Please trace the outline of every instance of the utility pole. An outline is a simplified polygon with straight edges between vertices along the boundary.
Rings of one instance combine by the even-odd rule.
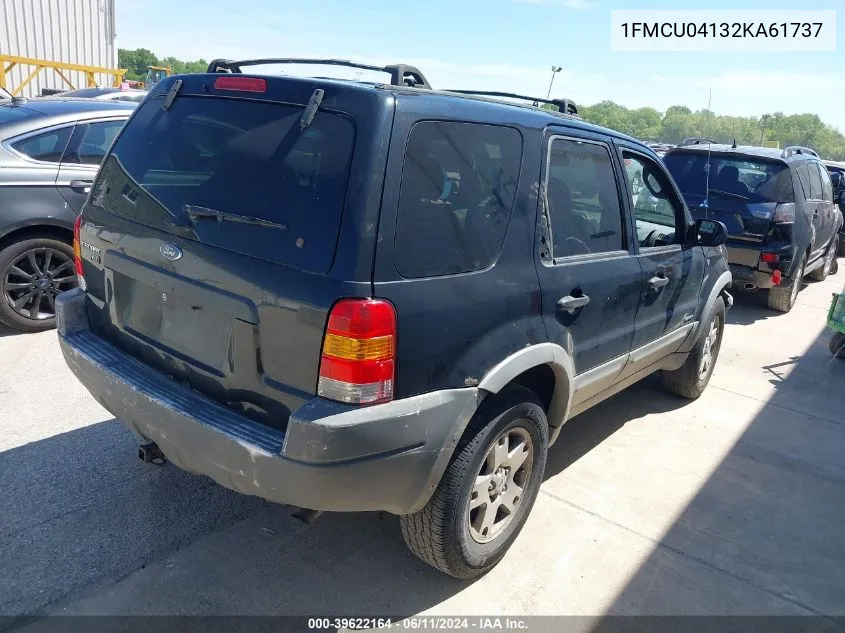
[[[556,74],[562,71],[562,66],[552,66],[551,68],[552,74],[549,86],[547,93],[547,98],[549,100],[552,87],[554,80]]]

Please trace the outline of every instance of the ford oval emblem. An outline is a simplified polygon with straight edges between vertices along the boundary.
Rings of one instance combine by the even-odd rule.
[[[162,244],[160,247],[160,251],[163,257],[171,261],[175,261],[181,258],[183,253],[181,249],[177,246],[172,244]]]

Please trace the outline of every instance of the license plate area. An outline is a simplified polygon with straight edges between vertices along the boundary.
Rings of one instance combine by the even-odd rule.
[[[114,271],[113,276],[114,300],[114,310],[120,329],[180,359],[222,376],[224,372],[232,331],[232,316],[210,307],[208,303],[157,288]]]

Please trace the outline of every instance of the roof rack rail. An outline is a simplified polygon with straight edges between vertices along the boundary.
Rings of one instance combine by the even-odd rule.
[[[578,117],[578,112],[576,104],[572,101],[568,99],[553,99],[534,97],[518,94],[505,92],[456,89],[450,89],[444,91],[460,94],[484,96],[510,98],[533,102],[533,104],[543,103],[557,106],[560,112],[568,115]]]
[[[819,156],[817,152],[807,147],[795,145],[796,146],[789,146],[785,147],[782,153],[782,157],[789,157],[798,154],[808,154],[818,158]]]
[[[266,58],[262,59],[233,60],[215,59],[210,62],[207,73],[241,73],[244,66],[250,66],[276,64],[325,65],[347,67],[388,73],[391,77],[391,85],[395,86],[424,88],[431,89],[430,85],[420,70],[409,64],[395,64],[382,67],[338,59],[284,58]]]

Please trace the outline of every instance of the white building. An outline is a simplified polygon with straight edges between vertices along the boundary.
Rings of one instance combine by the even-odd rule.
[[[115,42],[115,0],[0,0],[0,55],[9,55],[107,68],[117,68],[117,48]],[[41,94],[42,89],[70,89],[55,70],[46,68],[41,70],[20,94],[29,97]],[[5,74],[7,88],[11,89],[21,84],[36,67],[18,65]],[[86,74],[75,71],[61,71],[76,88],[86,87],[87,83]],[[98,73],[95,78],[98,85],[109,86],[114,85],[114,76]],[[0,74],[9,63],[3,63]]]

